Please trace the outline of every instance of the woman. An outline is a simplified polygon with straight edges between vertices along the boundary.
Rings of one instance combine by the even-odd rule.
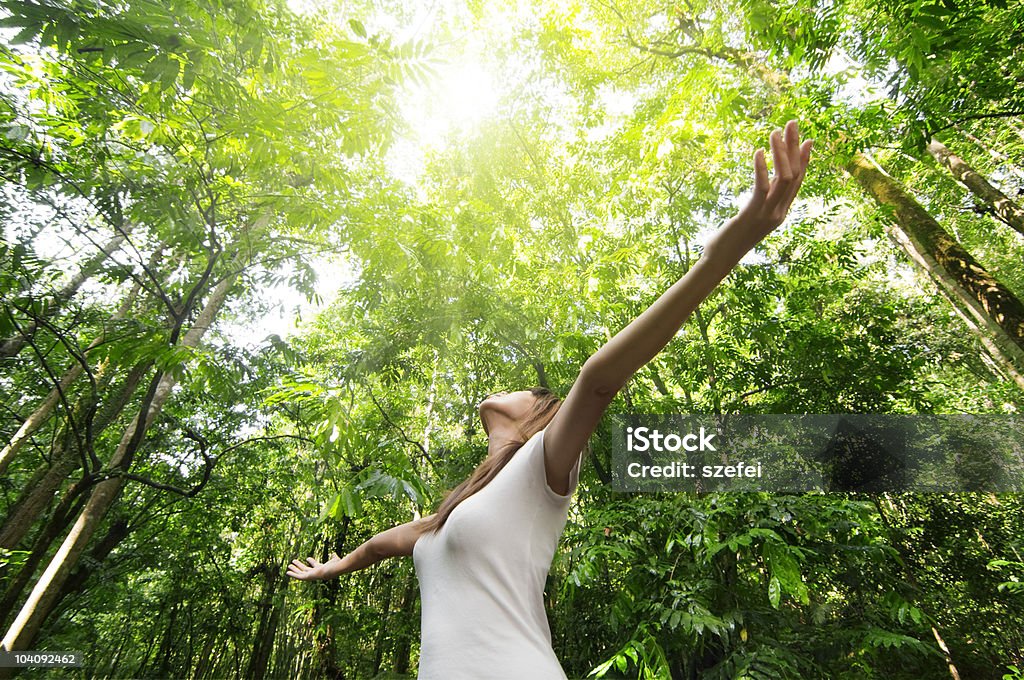
[[[797,122],[791,121],[770,135],[775,175],[770,182],[763,149],[754,153],[755,187],[749,203],[707,242],[700,260],[650,307],[586,361],[563,403],[545,388],[489,395],[478,407],[488,442],[488,455],[471,476],[449,493],[434,514],[379,533],[342,559],[335,554],[327,563],[293,560],[287,574],[301,580],[325,579],[366,567],[389,556],[412,555],[420,586],[422,610],[419,679],[529,678],[533,680],[565,679],[565,674],[553,652],[543,600],[544,585],[577,483],[582,454],[589,438],[617,392],[672,339],[683,323],[749,250],[783,222],[806,173],[812,142],[800,143]]]

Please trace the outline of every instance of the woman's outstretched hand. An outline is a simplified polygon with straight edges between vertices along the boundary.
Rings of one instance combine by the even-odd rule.
[[[737,216],[725,224],[705,245],[705,254],[720,253],[724,256],[740,258],[783,222],[802,183],[810,157],[812,140],[800,143],[797,120],[790,120],[783,130],[774,130],[769,139],[773,155],[774,175],[770,182],[763,149],[758,149],[754,155],[755,184],[752,196]]]
[[[324,565],[313,557],[307,558],[308,565],[297,559],[292,561],[287,570],[287,575],[297,579],[306,581],[319,580],[324,580],[328,577],[324,570]],[[331,559],[339,559],[336,553],[331,553]]]

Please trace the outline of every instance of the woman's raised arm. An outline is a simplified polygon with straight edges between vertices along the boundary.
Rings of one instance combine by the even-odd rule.
[[[287,570],[287,575],[300,580],[322,580],[365,568],[388,557],[412,555],[412,551],[419,534],[418,528],[429,516],[420,518],[378,533],[342,558],[333,553],[329,562],[322,563],[310,556],[305,563],[297,559],[292,561]]]
[[[783,222],[803,180],[810,157],[812,141],[800,143],[797,122],[791,119],[783,131],[774,131],[770,137],[775,173],[770,182],[763,150],[759,149],[754,153],[755,185],[751,199],[738,215],[726,223],[706,244],[701,258],[688,272],[637,318],[613,337],[587,360],[565,400],[545,431],[545,461],[549,480],[567,481],[569,472],[614,396],[638,370],[657,355],[675,335],[689,316],[729,273],[749,250]]]

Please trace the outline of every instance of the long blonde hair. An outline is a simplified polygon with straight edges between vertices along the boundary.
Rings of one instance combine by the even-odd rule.
[[[511,442],[502,450],[480,463],[470,476],[449,492],[441,502],[435,514],[424,521],[421,527],[421,534],[439,531],[451,513],[458,504],[487,485],[530,438],[545,427],[558,411],[562,402],[551,390],[541,387],[536,387],[528,390],[538,399],[517,427],[519,439]]]

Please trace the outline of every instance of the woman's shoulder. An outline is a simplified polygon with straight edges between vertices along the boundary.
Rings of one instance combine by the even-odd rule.
[[[529,486],[544,497],[554,502],[559,506],[567,502],[571,497],[577,485],[579,466],[579,458],[565,477],[560,480],[554,479],[548,463],[545,448],[545,428],[535,433],[522,448],[523,459],[520,463],[523,477],[528,481]]]

